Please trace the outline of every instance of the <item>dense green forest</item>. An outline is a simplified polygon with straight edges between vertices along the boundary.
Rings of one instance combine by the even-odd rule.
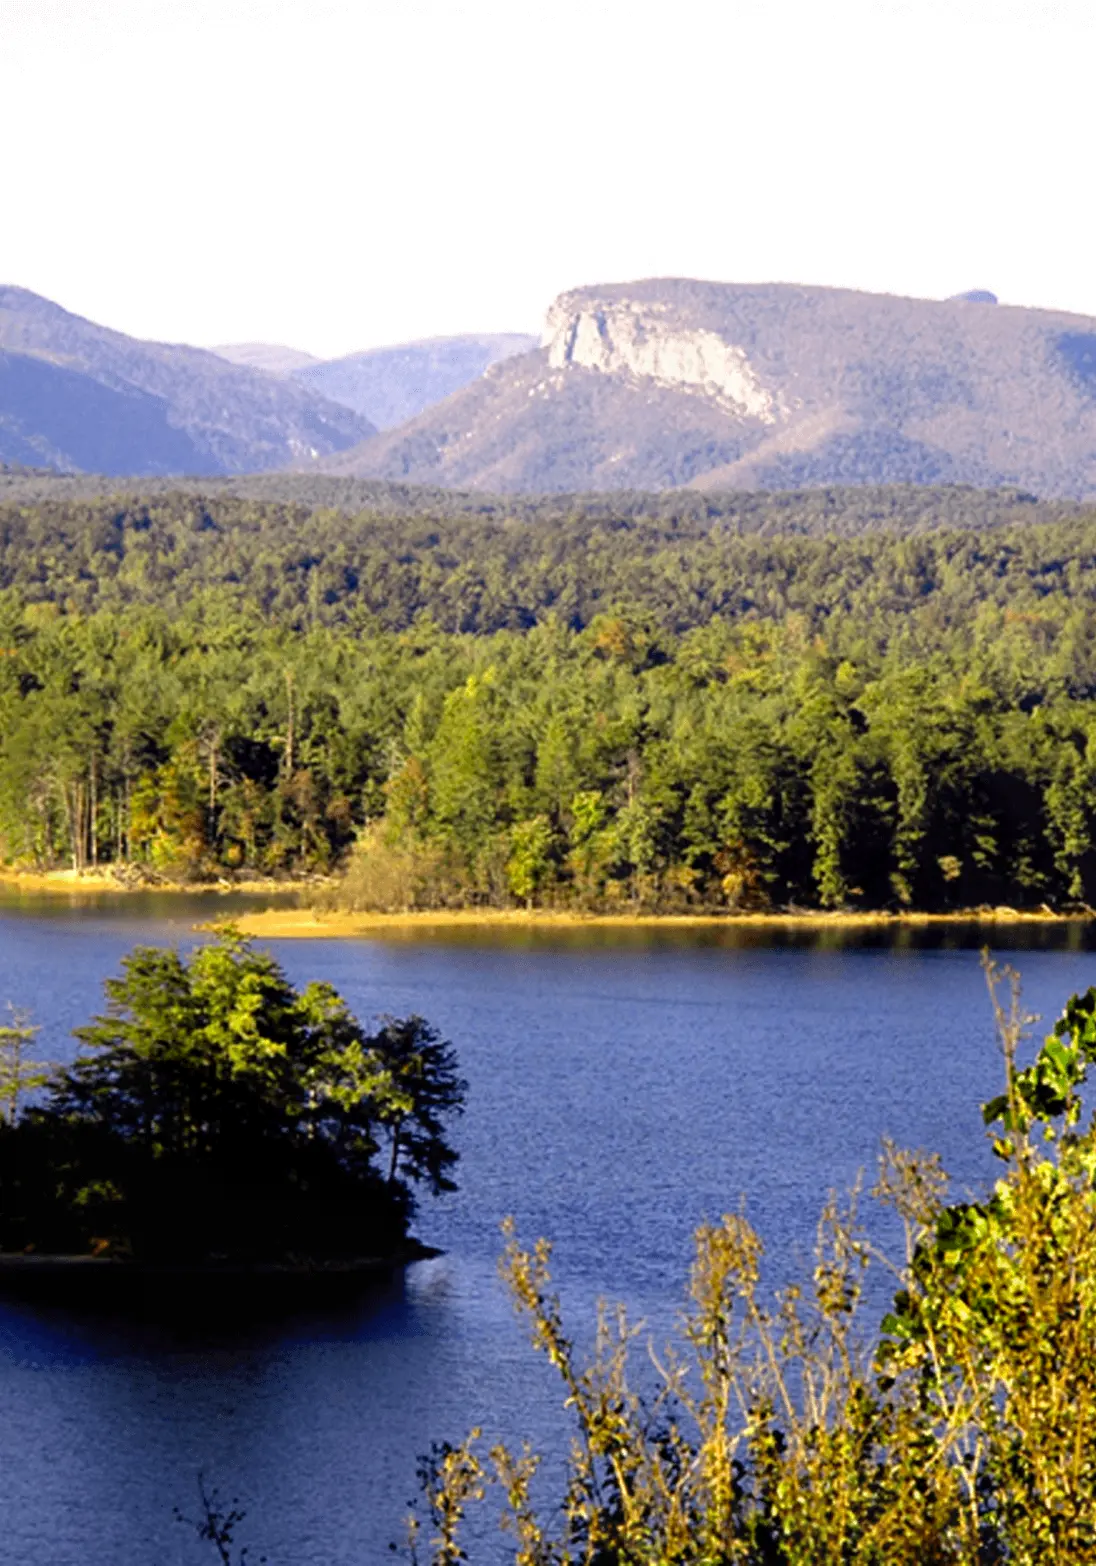
[[[1096,900],[1096,514],[1018,523],[975,496],[974,519],[929,529],[921,501],[911,522],[862,535],[771,533],[726,518],[579,513],[555,518],[336,512],[237,497],[179,494],[123,502],[105,498],[0,506],[0,834],[4,858],[17,863],[132,866],[197,877],[236,871],[331,871],[354,849],[345,899],[381,907],[472,902],[647,908],[1067,906]]]
[[[374,509],[349,514],[335,507],[186,493],[0,505],[0,590],[13,589],[21,600],[51,602],[68,613],[144,605],[216,618],[237,610],[296,630],[346,623],[358,630],[403,630],[426,618],[445,631],[482,633],[527,628],[551,614],[575,631],[601,611],[627,611],[666,632],[680,633],[712,619],[805,612],[813,622],[841,613],[905,609],[944,594],[949,618],[989,596],[1004,604],[1032,575],[1045,593],[1066,561],[1086,562],[1096,510],[1044,505],[1015,495],[904,489],[710,497],[635,497],[635,511],[600,500],[560,510],[549,501],[518,501],[513,513],[481,498],[483,509],[442,511]]]

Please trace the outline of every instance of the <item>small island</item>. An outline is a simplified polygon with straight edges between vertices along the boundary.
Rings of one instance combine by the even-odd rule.
[[[82,1051],[70,1066],[47,1068],[26,1060],[28,1026],[3,1029],[4,1120],[0,1124],[0,1285],[56,1293],[60,1284],[80,1292],[139,1277],[287,1280],[336,1279],[434,1254],[409,1234],[418,1191],[450,1192],[458,1155],[447,1139],[446,1125],[463,1107],[465,1092],[452,1047],[422,1017],[386,1018],[367,1033],[332,986],[318,982],[296,991],[276,961],[228,925],[188,958],[172,948],[139,947],[123,960],[123,975],[106,981],[106,1011],[76,1032]],[[41,1090],[29,1104],[19,1101],[33,1087]]]

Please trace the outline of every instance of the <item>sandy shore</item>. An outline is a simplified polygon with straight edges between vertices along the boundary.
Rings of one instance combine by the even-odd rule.
[[[131,895],[137,893],[240,893],[260,896],[306,890],[303,884],[264,878],[237,881],[225,879],[207,882],[127,881],[116,876],[109,869],[79,872],[69,870],[33,871],[0,866],[0,886],[27,893],[71,896],[109,894]],[[307,890],[313,890],[319,883],[307,883]]]
[[[1084,921],[1083,916],[1060,915],[1045,911],[1023,911],[1004,907],[951,913],[799,913],[676,915],[594,914],[543,911],[473,909],[404,913],[344,913],[299,909],[269,909],[242,916],[237,922],[242,931],[259,938],[279,939],[338,938],[387,933],[410,933],[416,930],[492,928],[509,931],[548,929],[671,929],[736,927],[757,928],[845,928],[984,923],[990,925]]]

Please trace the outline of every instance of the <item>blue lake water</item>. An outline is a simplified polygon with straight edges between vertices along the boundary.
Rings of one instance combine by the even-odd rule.
[[[551,1445],[560,1439],[550,1372],[530,1351],[495,1276],[499,1220],[512,1212],[524,1237],[551,1236],[564,1304],[580,1338],[589,1330],[598,1297],[621,1299],[661,1337],[675,1319],[696,1223],[737,1207],[742,1197],[766,1240],[772,1277],[785,1278],[808,1255],[822,1198],[874,1166],[881,1136],[940,1150],[960,1193],[992,1174],[977,1108],[1001,1080],[975,931],[951,928],[927,933],[764,937],[726,932],[429,937],[269,943],[295,983],[323,977],[344,993],[358,1015],[422,1013],[455,1042],[471,1096],[455,1135],[462,1152],[459,1194],[424,1204],[416,1230],[446,1253],[379,1284],[354,1305],[288,1317],[122,1321],[0,1302],[0,1478],[5,1506],[0,1562],[21,1566],[165,1566],[213,1559],[171,1513],[192,1510],[199,1471],[249,1511],[241,1536],[273,1566],[366,1566],[388,1559],[414,1489],[416,1458],[435,1440],[460,1438],[470,1425]],[[0,998],[34,1011],[44,1056],[66,1058],[69,1031],[99,1008],[102,982],[136,942],[193,943],[192,923],[227,905],[180,898],[64,906],[9,899],[0,905]],[[1096,982],[1087,930],[1037,927],[994,932],[994,949],[1021,969],[1028,1008],[1052,1019],[1069,993]]]

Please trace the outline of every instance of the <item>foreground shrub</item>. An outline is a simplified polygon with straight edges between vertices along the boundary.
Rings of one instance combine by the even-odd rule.
[[[630,1368],[637,1332],[622,1312],[601,1311],[594,1356],[583,1364],[565,1332],[545,1241],[525,1249],[509,1227],[502,1271],[534,1342],[559,1372],[574,1431],[564,1488],[542,1505],[536,1477],[542,1458],[530,1449],[483,1448],[479,1430],[458,1446],[438,1449],[423,1473],[430,1523],[411,1522],[411,1558],[445,1566],[465,1558],[462,1537],[466,1511],[497,1491],[516,1566],[731,1566],[903,1566],[907,1563],[1076,1563],[1096,1560],[1096,1128],[1081,1128],[1081,1087],[1096,1053],[1096,989],[1072,999],[1031,1066],[1016,1061],[1025,1027],[1014,977],[1004,1006],[999,1003],[999,975],[989,973],[1006,1068],[1006,1091],[984,1108],[1003,1173],[983,1202],[946,1204],[946,1180],[936,1157],[884,1147],[873,1195],[896,1211],[906,1231],[905,1254],[893,1264],[878,1254],[858,1221],[856,1194],[844,1206],[832,1199],[821,1217],[813,1277],[768,1299],[760,1285],[762,1242],[743,1215],[699,1229],[680,1341],[654,1357],[656,1391]],[[897,1286],[894,1307],[874,1333],[861,1327],[866,1272],[893,1265]]]

